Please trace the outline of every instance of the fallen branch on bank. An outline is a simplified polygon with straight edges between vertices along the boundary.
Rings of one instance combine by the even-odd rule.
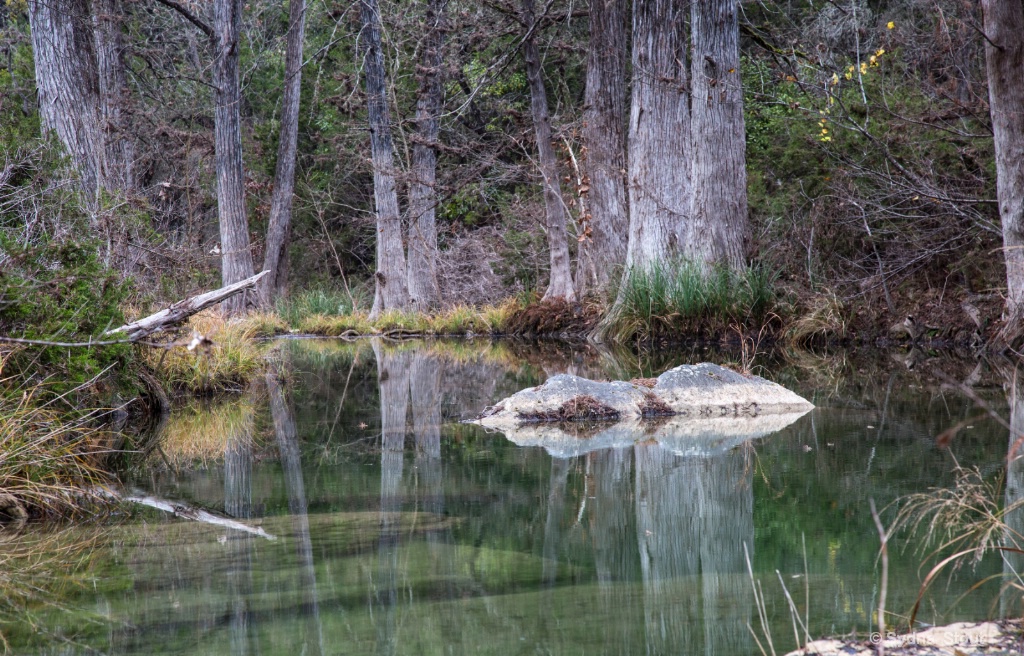
[[[155,332],[161,331],[181,323],[188,318],[206,308],[219,303],[236,294],[254,287],[270,271],[264,271],[246,279],[221,288],[176,302],[167,308],[149,316],[105,332],[104,336],[119,333],[125,333],[129,341],[136,341]]]
[[[246,279],[218,289],[178,301],[163,310],[138,320],[104,332],[105,336],[123,333],[127,336],[123,339],[103,340],[90,340],[79,342],[68,342],[0,336],[0,343],[7,343],[66,348],[83,348],[140,342],[144,337],[180,324],[191,316],[236,294],[254,287],[270,271],[264,271]],[[167,348],[167,344],[147,344]]]

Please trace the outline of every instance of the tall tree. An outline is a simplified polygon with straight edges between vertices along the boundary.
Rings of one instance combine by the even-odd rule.
[[[693,195],[688,237],[684,241],[686,258],[702,264],[720,262],[739,269],[744,263],[744,243],[747,232],[747,207],[743,97],[740,69],[738,13],[738,0],[704,0],[691,3],[691,121],[692,149],[691,170]]]
[[[687,72],[685,3],[681,0],[635,0],[632,15],[632,93],[629,124],[627,178],[629,210],[629,230],[624,277],[685,255],[686,241],[690,236],[689,217],[692,200],[692,188],[690,172],[691,127]],[[594,340],[602,340],[613,327],[622,302],[626,285],[622,285],[614,305],[591,335]]]
[[[681,0],[637,0],[633,7],[632,96],[629,129],[628,185],[630,217],[626,269],[649,267],[653,263],[667,261],[681,254],[688,234],[687,227],[692,190],[690,172],[690,119],[685,44],[685,3]]]
[[[383,52],[381,41],[381,19],[377,0],[360,0],[362,26],[361,39],[364,56],[363,69],[366,82],[377,231],[376,250],[375,297],[370,317],[375,317],[385,310],[406,308],[409,304],[406,264],[396,187]]]
[[[42,130],[54,132],[65,148],[81,179],[81,188],[92,202],[101,190],[116,194],[133,188],[131,165],[133,151],[125,129],[122,107],[127,89],[117,0],[31,0],[28,4]]]
[[[1015,343],[1024,332],[1024,210],[1024,138],[1024,2],[1020,0],[983,0],[985,47],[992,126],[994,138],[998,202],[1002,226],[1003,246],[1007,285],[1003,327],[995,339],[996,345],[1004,347]]]
[[[303,48],[306,4],[305,0],[289,0],[289,25],[286,43],[285,77],[277,160],[267,233],[263,269],[271,272],[264,280],[263,299],[268,303],[275,297],[285,293],[287,282],[288,247],[293,200],[297,149]]]
[[[99,178],[99,162],[103,148],[98,116],[99,94],[94,46],[88,0],[31,0],[28,5],[40,115],[43,131],[54,131],[67,151],[81,178],[83,190],[90,194],[96,194]]]
[[[420,72],[416,116],[416,137],[413,148],[411,166],[412,172],[409,193],[408,283],[411,300],[417,309],[426,310],[437,306],[440,294],[437,277],[437,238],[435,210],[437,204],[436,181],[436,147],[439,131],[439,117],[443,103],[442,66],[443,62],[442,51],[446,33],[445,16],[447,0],[427,0],[424,24],[426,32]]]
[[[626,25],[628,6],[626,0],[593,0],[590,7],[590,16],[584,113],[583,138],[586,149],[586,161],[588,213],[585,217],[583,239],[580,243],[576,282],[577,291],[581,294],[606,288],[616,267],[621,267],[625,260],[629,225],[625,180],[625,90],[626,76],[625,55],[628,50]]]
[[[128,131],[125,108],[128,92],[121,21],[122,13],[119,0],[92,0],[93,33],[95,46],[98,89],[97,117],[99,121],[103,150],[99,159],[98,173],[101,186],[109,192],[128,191],[135,189],[134,153],[134,142]]]
[[[536,28],[534,0],[522,0],[522,19],[526,33],[522,46],[531,98],[531,110],[538,152],[538,163],[543,180],[547,236],[550,256],[550,280],[544,299],[562,298],[569,302],[576,300],[570,268],[566,223],[566,208],[560,192],[556,157],[551,141],[551,129],[547,98],[543,80],[539,52],[534,35]]]
[[[240,48],[239,39],[242,9],[242,0],[215,0],[212,42],[215,54],[213,69],[215,115],[214,130],[219,222],[222,253],[222,283],[226,285],[243,280],[253,275],[253,266],[244,194],[244,176],[241,140],[239,60]],[[224,311],[229,314],[239,313],[247,307],[245,295],[236,295],[223,303]]]

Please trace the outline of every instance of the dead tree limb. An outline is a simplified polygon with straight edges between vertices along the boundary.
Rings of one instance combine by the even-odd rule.
[[[199,311],[221,302],[230,297],[245,290],[255,288],[258,282],[270,272],[265,271],[233,284],[176,302],[167,308],[156,313],[125,325],[105,332],[105,335],[125,333],[129,341],[136,341],[150,334],[180,323]]]

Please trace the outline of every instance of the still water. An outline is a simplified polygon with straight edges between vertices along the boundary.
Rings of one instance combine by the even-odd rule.
[[[783,430],[713,457],[685,457],[643,436],[632,446],[561,458],[461,422],[503,397],[561,371],[603,379],[657,374],[677,364],[730,359],[711,352],[666,353],[640,358],[566,347],[462,342],[415,344],[297,340],[274,345],[274,372],[240,399],[183,408],[163,426],[160,441],[127,483],[142,493],[190,503],[263,529],[268,537],[180,519],[146,508],[91,533],[88,561],[58,602],[34,610],[35,627],[7,632],[16,653],[106,654],[760,654],[756,640],[782,654],[796,644],[786,586],[800,617],[809,616],[809,634],[870,633],[880,590],[879,539],[869,511],[869,498],[882,509],[903,495],[952,484],[955,460],[998,484],[1004,474],[1009,434],[948,382],[966,380],[991,407],[1009,419],[1006,368],[950,359],[795,355],[764,362],[762,374],[803,394],[818,407]],[[1013,565],[993,556],[931,588],[919,617],[927,623],[975,619],[1017,611],[993,582],[963,596],[974,583]],[[919,540],[902,533],[892,540],[887,606],[891,624],[909,612],[928,567]],[[948,450],[935,447],[934,435],[969,419]],[[762,623],[747,569],[745,549],[764,599]],[[998,487],[1013,500],[1021,485]]]

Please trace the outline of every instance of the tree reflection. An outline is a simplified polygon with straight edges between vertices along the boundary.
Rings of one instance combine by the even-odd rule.
[[[746,626],[749,616],[748,584],[744,577],[743,544],[753,545],[752,469],[747,466],[743,448],[713,458],[686,458],[674,454],[658,444],[640,444],[635,447],[637,536],[644,593],[644,617],[648,650],[652,653],[696,653],[702,648],[708,654],[743,653],[749,649]]]
[[[299,566],[299,585],[304,601],[300,610],[301,616],[308,619],[303,623],[301,641],[303,646],[302,654],[325,654],[318,598],[316,577],[309,523],[307,503],[295,422],[276,373],[267,373],[266,380],[270,407],[288,499],[289,510],[292,518],[296,539],[296,549]]]
[[[1007,528],[1005,546],[1017,549],[1024,548],[1019,536],[1024,536],[1024,472],[1024,415],[1024,380],[1018,367],[1008,361],[1002,360],[995,363],[995,367],[1002,375],[1010,413],[1010,425],[1005,494],[1005,508],[1010,509],[1003,518]],[[1004,586],[1000,601],[1002,617],[1019,617],[1022,610],[1022,589],[1024,585],[1024,555],[1004,550],[1002,554],[1004,581]]]
[[[228,537],[227,569],[226,574],[231,601],[230,632],[231,654],[240,656],[258,652],[256,630],[249,607],[253,586],[252,570],[253,566],[253,535],[234,535]],[[253,457],[252,427],[250,422],[244,422],[227,440],[224,456],[224,479],[225,513],[237,519],[250,519],[253,515],[252,482]]]

